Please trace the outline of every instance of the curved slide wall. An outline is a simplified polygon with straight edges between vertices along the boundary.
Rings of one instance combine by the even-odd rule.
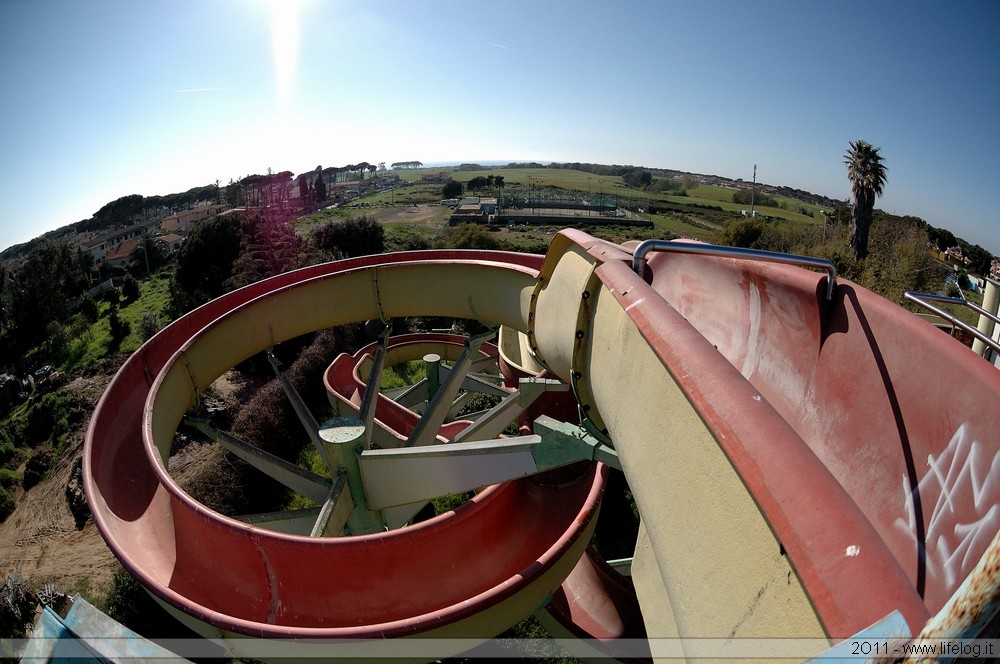
[[[739,261],[652,254],[642,277],[630,271],[630,251],[570,230],[556,235],[542,266],[531,256],[431,252],[373,257],[288,274],[220,298],[171,325],[128,361],[102,400],[87,439],[84,475],[98,525],[118,557],[160,598],[207,623],[243,634],[306,637],[317,634],[316,616],[304,618],[274,593],[277,576],[258,552],[275,540],[297,553],[324,545],[275,536],[212,514],[177,491],[162,467],[173,431],[198,392],[239,360],[282,339],[337,323],[388,316],[441,315],[483,319],[521,332],[538,363],[570,383],[591,423],[614,441],[645,527],[634,566],[640,602],[664,610],[644,613],[649,636],[813,636],[846,638],[898,609],[915,632],[954,590],[996,535],[991,460],[997,458],[1000,415],[990,405],[1000,390],[1000,374],[966,349],[899,308],[846,281],[838,285],[833,302],[823,300],[825,277],[800,269]],[[198,590],[187,566],[194,551],[233,536],[241,542],[254,585],[241,600],[254,607],[248,618],[233,618],[185,596]],[[545,559],[568,561],[582,552],[580,530]],[[600,483],[596,478],[577,503],[592,516]],[[400,622],[391,635],[415,634],[427,625]],[[539,580],[553,589],[572,565]],[[368,632],[337,627],[329,636],[362,636]],[[309,589],[291,586],[286,599],[291,603]],[[454,622],[461,634],[485,625]],[[570,496],[549,496],[544,504],[558,505]],[[197,533],[202,540],[180,541],[179,533]]]
[[[283,275],[212,302],[168,327],[127,362],[102,398],[88,433],[85,460],[86,485],[97,524],[118,557],[160,600],[189,618],[192,625],[207,635],[229,634],[294,640],[381,638],[418,634],[422,636],[492,635],[541,606],[582,555],[593,527],[606,468],[595,463],[580,481],[558,488],[530,478],[490,488],[456,511],[412,527],[374,536],[311,539],[270,532],[211,512],[183,493],[163,467],[174,430],[201,390],[240,359],[305,332],[355,320],[419,314],[479,318],[522,329],[538,258],[476,252],[434,253],[432,261],[419,254],[343,262]]]

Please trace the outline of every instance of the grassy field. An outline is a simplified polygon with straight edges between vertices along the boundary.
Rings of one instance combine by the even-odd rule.
[[[640,190],[627,186],[619,176],[599,175],[577,170],[554,168],[489,168],[473,171],[460,171],[454,168],[442,169],[418,169],[397,171],[408,182],[418,181],[425,173],[448,172],[455,181],[466,183],[474,177],[504,176],[504,196],[526,196],[530,187],[532,191],[543,190],[547,195],[561,192],[574,192],[586,198],[612,197],[622,206],[633,208],[648,208],[649,204],[659,202],[692,208],[691,214],[698,214],[696,206],[720,207],[725,213],[738,214],[749,206],[732,202],[734,189],[714,185],[700,184],[687,190],[687,196],[670,195],[661,192]],[[808,223],[821,223],[820,207],[784,197],[774,197],[779,207],[757,207],[761,215]],[[660,224],[682,234],[704,239],[705,233],[703,228],[686,229],[683,218],[675,218],[672,222]],[[809,211],[812,215],[800,213],[800,208]]]
[[[734,188],[702,184],[688,188],[685,195],[671,195],[667,192],[647,191],[627,186],[619,176],[597,175],[583,171],[558,168],[487,168],[471,171],[461,171],[454,167],[397,170],[398,174],[408,185],[357,199],[348,205],[315,213],[296,221],[298,233],[305,236],[318,224],[365,215],[373,217],[385,226],[387,247],[391,250],[411,247],[415,243],[432,243],[447,231],[450,208],[438,205],[443,196],[441,184],[417,184],[425,174],[448,172],[455,181],[466,183],[475,177],[502,176],[504,180],[503,196],[506,201],[523,200],[529,195],[592,201],[603,196],[653,222],[654,229],[627,229],[611,227],[587,227],[588,233],[617,242],[631,239],[684,237],[712,242],[727,221],[740,218],[747,205],[732,202]],[[762,216],[804,224],[822,223],[819,207],[788,198],[775,197],[776,207],[756,206]],[[535,251],[548,243],[555,228],[526,228],[514,230],[501,229],[498,236],[519,250]],[[567,217],[566,226],[573,226],[572,218]],[[651,206],[657,211],[650,215]]]
[[[140,297],[135,301],[119,308],[119,317],[130,325],[131,330],[128,336],[119,344],[118,350],[125,353],[131,353],[138,349],[144,341],[141,336],[140,321],[147,312],[158,317],[161,328],[168,322],[164,314],[169,302],[169,279],[158,275],[140,282]],[[105,357],[111,349],[111,334],[108,316],[110,305],[103,301],[99,303],[100,317],[78,336],[70,341],[68,348],[68,356],[63,368],[69,371],[79,370]]]

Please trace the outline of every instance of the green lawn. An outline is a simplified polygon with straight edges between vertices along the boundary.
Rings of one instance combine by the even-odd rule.
[[[131,332],[121,343],[118,350],[125,353],[132,353],[143,343],[140,330],[140,321],[145,313],[149,312],[159,317],[161,327],[168,322],[164,313],[169,303],[169,280],[167,276],[157,275],[151,278],[140,282],[140,296],[136,301],[119,308],[119,317],[130,324]],[[67,352],[68,359],[64,362],[63,369],[70,371],[78,370],[94,363],[107,355],[110,349],[111,339],[110,326],[108,316],[110,305],[103,301],[99,303],[100,318],[70,342]]]
[[[738,218],[747,205],[731,202],[735,189],[714,185],[698,184],[688,189],[686,196],[670,195],[666,192],[640,190],[625,185],[621,177],[597,175],[583,171],[558,168],[488,168],[472,171],[461,171],[453,167],[396,170],[405,182],[418,182],[424,174],[447,172],[458,182],[466,183],[473,178],[497,175],[504,177],[504,198],[509,199],[527,196],[529,192],[543,191],[545,196],[592,200],[602,195],[614,199],[619,206],[643,212],[655,225],[655,230],[646,232],[648,237],[679,236],[711,242],[727,221]],[[440,184],[416,184],[361,198],[342,208],[322,211],[301,219],[296,223],[299,233],[305,235],[314,226],[328,221],[364,215],[372,216],[385,225],[387,245],[390,249],[405,247],[414,237],[431,242],[446,229],[450,209],[444,206],[432,212],[422,204],[438,202],[442,197]],[[774,197],[778,207],[756,207],[762,216],[806,224],[822,223],[820,207],[784,197]],[[516,246],[533,249],[550,238],[535,233],[507,238]],[[651,205],[670,208],[651,215],[647,212]],[[421,211],[410,209],[415,202]]]

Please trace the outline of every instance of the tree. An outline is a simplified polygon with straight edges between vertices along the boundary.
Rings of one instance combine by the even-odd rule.
[[[314,229],[310,235],[312,243],[323,252],[332,258],[344,258],[383,253],[385,249],[385,237],[384,228],[374,219],[365,215],[358,218],[329,223]]]
[[[857,259],[863,259],[868,253],[869,234],[872,223],[875,199],[882,194],[886,181],[886,167],[879,149],[861,139],[850,142],[850,148],[845,154],[844,158],[852,188],[854,203],[852,211],[852,220],[853,230],[850,245]]]
[[[135,254],[145,276],[150,277],[153,272],[157,271],[162,264],[166,262],[167,256],[163,245],[147,233],[144,233],[141,237]]]
[[[109,346],[110,350],[117,350],[122,342],[131,333],[131,324],[120,317],[118,306],[116,305],[110,308],[108,316],[109,325],[111,338]]]
[[[653,182],[652,174],[647,170],[635,168],[622,175],[623,181],[629,186],[637,188],[641,188],[649,185]]]
[[[8,312],[12,327],[4,337],[2,350],[15,358],[37,345],[46,338],[46,330],[50,322],[64,322],[69,318],[68,302],[85,290],[89,284],[89,275],[80,271],[80,264],[75,253],[67,245],[47,242],[34,248],[18,272],[15,281],[6,285]]]
[[[476,191],[490,187],[492,183],[490,181],[487,177],[477,176],[469,180],[467,184],[468,191]]]
[[[325,202],[327,197],[327,189],[323,178],[322,167],[317,165],[316,172],[316,179],[313,186],[314,197],[317,204],[321,204]]]
[[[208,219],[196,225],[178,252],[176,270],[171,285],[171,307],[174,314],[180,315],[226,292],[224,284],[233,273],[233,266],[239,254],[241,233],[239,225],[229,216]]]
[[[716,240],[718,244],[729,246],[756,249],[770,249],[766,244],[767,240],[767,225],[765,221],[759,218],[747,218],[728,221],[722,230],[717,233]]]
[[[753,203],[760,207],[778,207],[778,202],[773,197],[760,193],[756,193],[746,190],[738,190],[733,193],[732,199],[734,203],[745,205],[750,205]]]
[[[242,226],[239,253],[232,266],[232,275],[225,284],[228,290],[233,290],[298,267],[298,257],[301,241],[290,224],[272,214],[265,213],[253,215],[245,219]]]
[[[297,177],[297,183],[300,202],[302,206],[306,206],[311,199],[310,193],[311,194],[307,176],[304,172]]]
[[[937,246],[940,251],[944,251],[957,245],[957,240],[951,231],[944,229],[940,229],[932,227],[928,227],[928,235],[931,241]]]
[[[226,202],[229,206],[236,207],[242,206],[246,204],[245,196],[242,184],[231,179],[230,180],[225,191]]]
[[[126,275],[122,287],[122,297],[127,304],[138,300],[141,295],[141,289],[137,280],[132,275]]]
[[[498,199],[502,200],[502,192],[504,185],[504,176],[499,175],[492,176],[492,185],[497,189],[497,195]]]
[[[0,337],[3,336],[6,326],[7,320],[7,301],[6,287],[8,278],[7,273],[4,267],[0,264]]]
[[[442,197],[446,199],[457,198],[462,197],[463,189],[461,182],[456,181],[452,181],[445,184],[442,190]]]

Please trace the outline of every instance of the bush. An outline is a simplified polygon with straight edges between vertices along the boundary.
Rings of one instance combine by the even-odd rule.
[[[126,275],[122,288],[122,297],[126,303],[130,303],[139,299],[141,291],[138,281],[132,275]]]
[[[504,250],[509,249],[509,245],[493,235],[483,226],[473,223],[466,223],[449,229],[448,233],[438,240],[435,244],[436,248],[472,249],[481,250]]]
[[[101,298],[112,306],[116,306],[121,300],[121,291],[116,288],[111,288],[103,292]]]
[[[6,427],[0,427],[0,465],[7,463],[15,454],[15,447],[11,438],[7,431]]]
[[[78,310],[88,322],[93,323],[99,319],[99,309],[97,303],[88,293],[81,298]]]
[[[373,218],[364,215],[355,219],[333,222],[315,228],[310,235],[311,241],[319,250],[332,257],[345,258],[384,253],[385,249],[385,232],[381,224]]]
[[[122,319],[116,306],[112,306],[109,315],[109,322],[111,338],[110,345],[110,349],[117,349],[121,343],[131,332],[131,326],[129,322]]]
[[[19,484],[23,481],[23,475],[15,470],[4,468],[0,468],[0,488],[10,489]]]
[[[139,333],[143,341],[147,341],[155,335],[159,331],[161,326],[159,317],[155,314],[151,312],[145,312],[142,316],[139,322]]]
[[[35,486],[43,480],[47,474],[51,466],[53,458],[51,452],[47,450],[40,450],[31,456],[28,461],[23,475],[22,484],[25,490],[28,490]]]
[[[765,195],[759,192],[753,192],[745,190],[738,190],[733,193],[732,201],[738,204],[749,205],[753,204],[764,207],[778,207],[778,203],[773,197]]]
[[[14,499],[10,495],[3,486],[0,486],[0,523],[6,520],[13,512],[16,506]]]
[[[14,437],[32,448],[50,440],[56,442],[59,437],[68,431],[69,399],[50,392],[29,407],[23,419],[15,422]]]

